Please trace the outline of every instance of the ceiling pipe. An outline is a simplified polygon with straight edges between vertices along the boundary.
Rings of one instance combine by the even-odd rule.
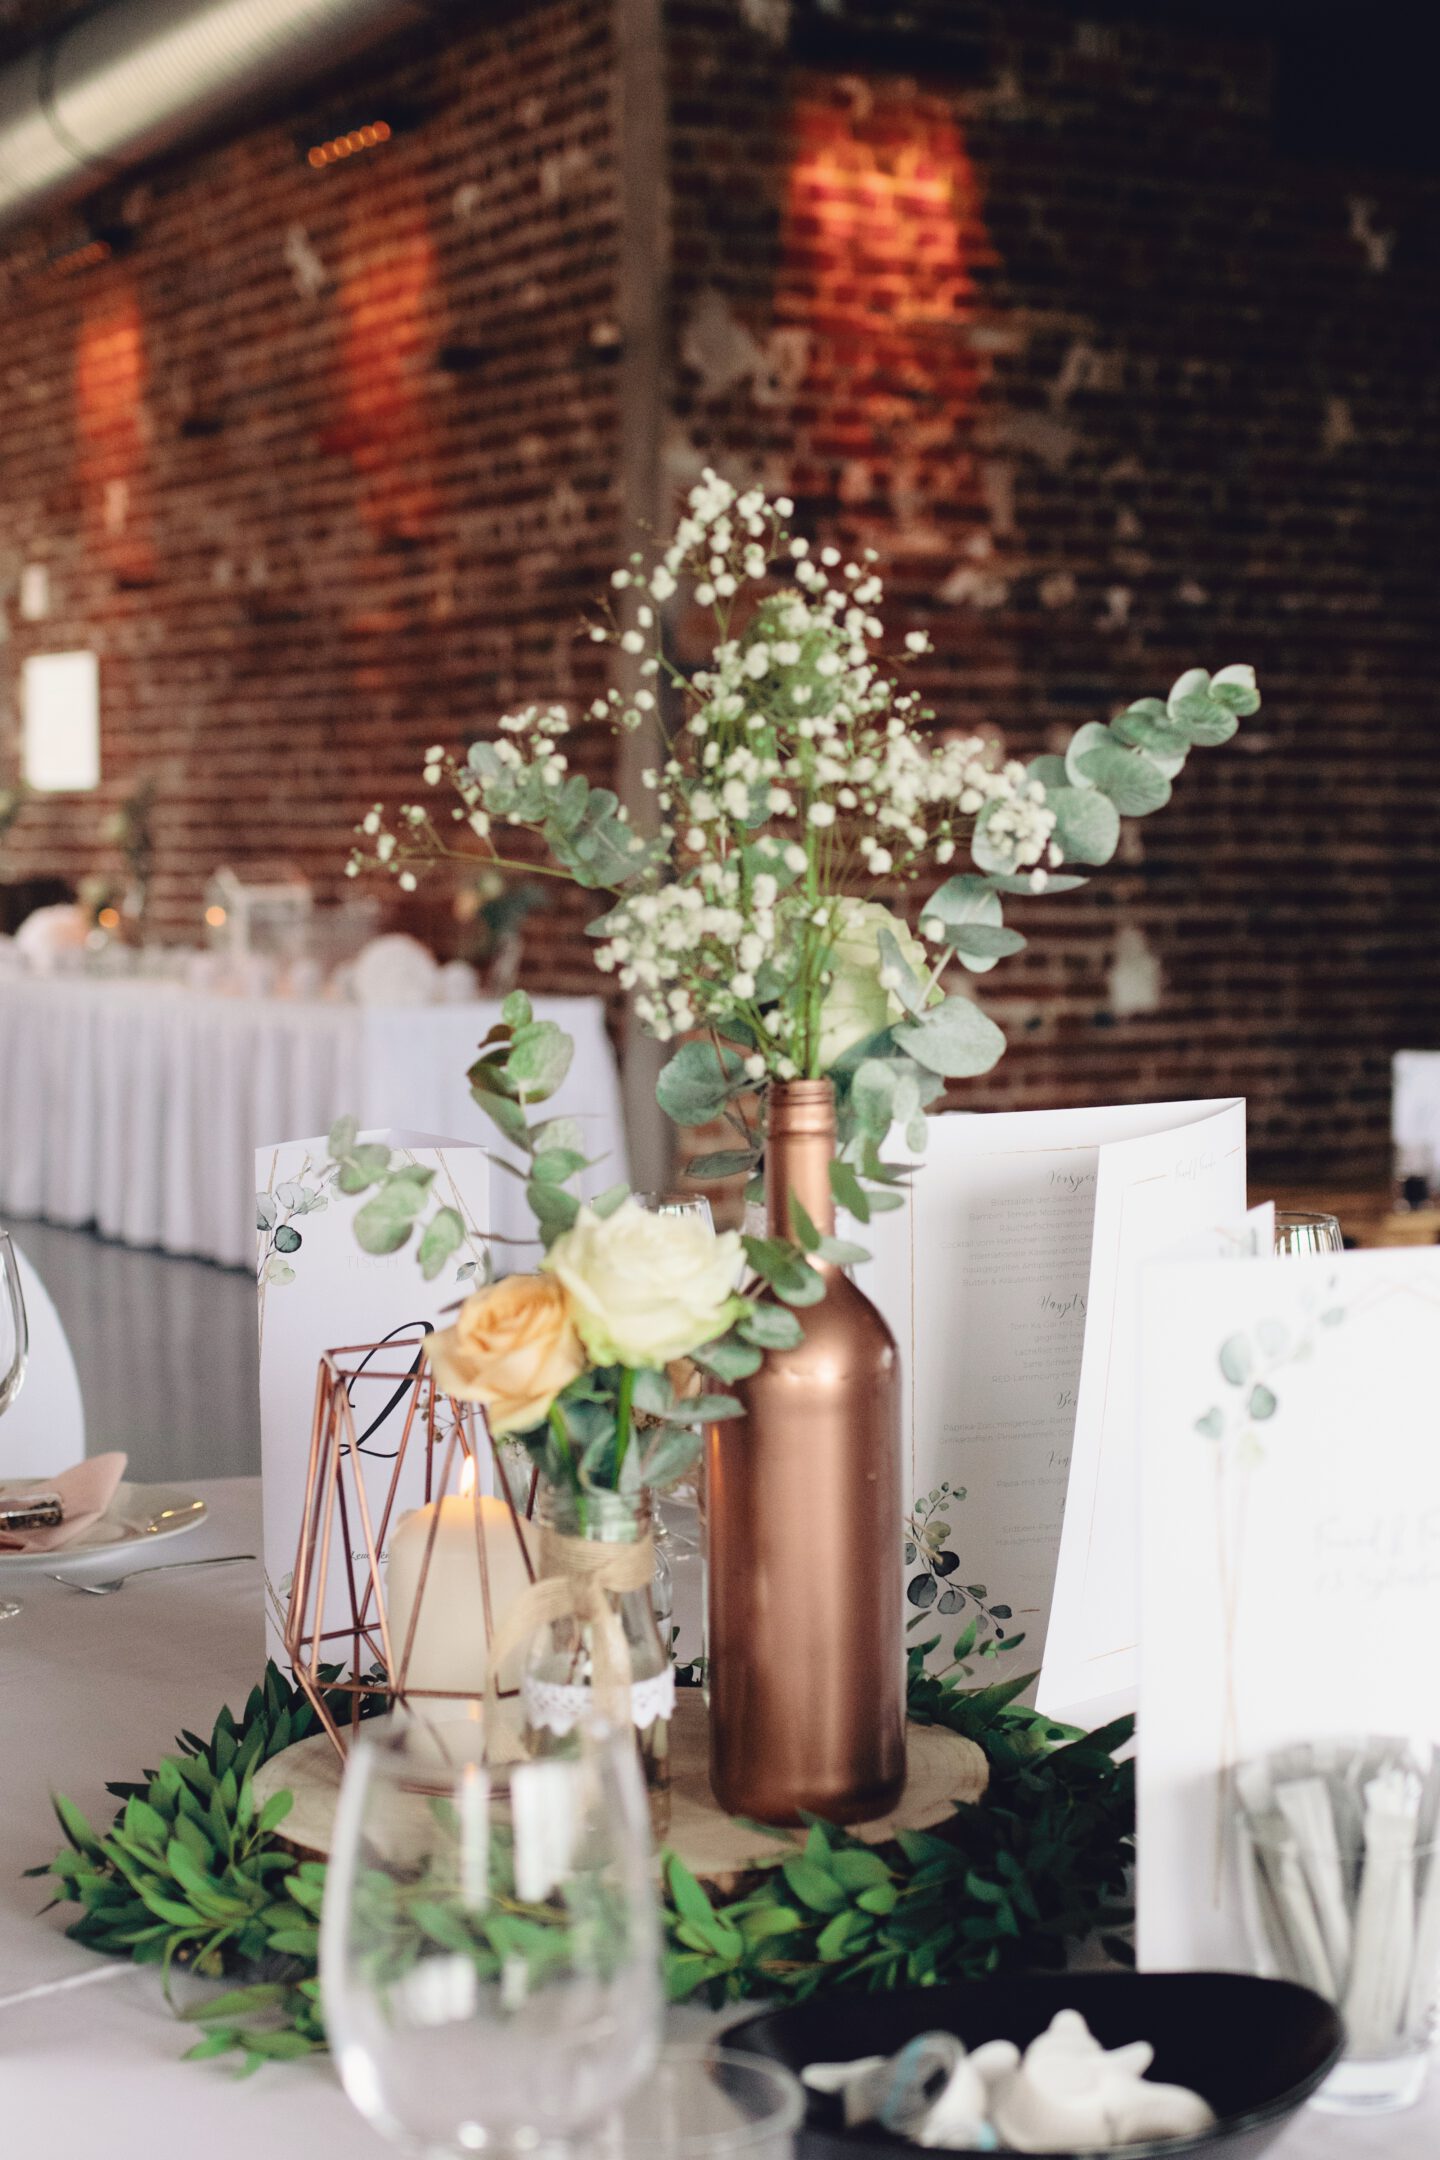
[[[309,77],[329,72],[396,31],[431,21],[434,11],[422,0],[111,0],[111,4],[63,25],[0,73],[0,231],[47,207],[75,200],[163,153],[265,93],[292,92]]]

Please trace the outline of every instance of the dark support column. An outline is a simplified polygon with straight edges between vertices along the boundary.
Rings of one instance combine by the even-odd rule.
[[[669,240],[667,212],[667,117],[662,0],[615,0],[617,51],[617,111],[619,240],[621,531],[623,552],[667,525],[668,509],[663,478],[663,435],[668,389],[667,341]],[[624,1038],[622,1084],[631,1150],[632,1183],[639,1189],[665,1189],[674,1178],[674,1129],[655,1104],[655,1078],[668,1053],[642,1032],[627,1009]],[[653,798],[640,786],[641,771],[662,761],[658,721],[649,722],[620,741],[616,787],[639,830],[654,823]],[[640,684],[636,660],[616,652],[616,684],[627,698]]]

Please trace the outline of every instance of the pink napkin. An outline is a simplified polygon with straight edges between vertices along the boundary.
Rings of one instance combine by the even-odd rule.
[[[95,1456],[52,1478],[27,1481],[28,1490],[58,1493],[64,1518],[58,1526],[24,1531],[0,1531],[0,1551],[52,1552],[63,1548],[95,1523],[110,1505],[127,1467],[127,1456],[120,1451]],[[24,1491],[8,1493],[0,1487],[0,1499],[24,1498]]]

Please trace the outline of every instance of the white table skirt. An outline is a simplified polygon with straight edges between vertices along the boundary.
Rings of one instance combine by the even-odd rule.
[[[166,2008],[156,1972],[107,1961],[63,1937],[64,1910],[41,1914],[48,1888],[21,1871],[50,1857],[59,1842],[48,1793],[63,1791],[100,1823],[114,1808],[103,1785],[156,1762],[181,1726],[208,1732],[222,1700],[239,1708],[262,1667],[263,1637],[259,1565],[144,1576],[113,1598],[96,1600],[29,1576],[19,1585],[24,1611],[0,1627],[0,2085],[6,2153],[27,2160],[103,2152],[108,2160],[248,2160],[261,2151],[271,2160],[379,2160],[390,2151],[349,2108],[326,2062],[269,2068],[240,2084],[222,2065],[185,2065],[179,2059],[194,2036]],[[1358,2123],[1303,2111],[1273,2150],[1276,2160],[1426,2160],[1440,2149],[1440,2081],[1433,2080],[1419,2107],[1399,2115]],[[212,1516],[172,1557],[259,1551],[259,1480],[202,1483]],[[678,2031],[692,2038],[715,2024],[705,2012],[672,2012]]]
[[[491,1146],[496,1131],[470,1098],[466,1071],[499,1010],[496,1002],[416,1008],[378,1008],[205,995],[161,982],[8,979],[0,981],[0,1211],[73,1225],[94,1223],[106,1236],[237,1266],[254,1264],[254,1149],[266,1143],[324,1133],[337,1116],[352,1110],[367,1127],[397,1126]],[[583,1188],[590,1193],[628,1176],[619,1082],[600,999],[536,999],[537,1016],[557,1020],[577,1042],[572,1072],[549,1108],[582,1118],[588,1153],[604,1158]],[[503,1176],[496,1179],[496,1229],[526,1237],[532,1228],[519,1185]]]

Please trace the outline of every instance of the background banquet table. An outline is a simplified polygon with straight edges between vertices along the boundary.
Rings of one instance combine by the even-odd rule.
[[[95,1224],[105,1236],[236,1266],[254,1262],[254,1150],[265,1143],[325,1133],[337,1116],[352,1110],[369,1127],[397,1127],[490,1145],[495,1131],[471,1100],[465,1076],[480,1039],[499,1016],[498,1001],[395,1008],[214,995],[163,981],[13,978],[0,981],[0,1211],[70,1225]],[[580,1118],[588,1153],[603,1160],[587,1176],[587,1193],[627,1177],[619,1077],[598,999],[536,999],[537,1016],[557,1020],[576,1040],[570,1077],[548,1108]],[[495,1180],[495,1230],[528,1238],[532,1228],[520,1186],[503,1175]]]
[[[157,1974],[99,1957],[64,1938],[63,1911],[41,1912],[49,1891],[22,1870],[49,1857],[59,1840],[48,1795],[63,1790],[99,1822],[108,1818],[105,1782],[153,1765],[182,1726],[208,1731],[222,1700],[239,1706],[261,1670],[264,1652],[259,1567],[247,1565],[146,1575],[107,1600],[88,1597],[36,1576],[17,1585],[24,1611],[0,1633],[0,2029],[0,2073],[7,2151],[20,2160],[104,2150],[108,2160],[244,2160],[261,2150],[272,2160],[378,2160],[391,2151],[350,2111],[326,2062],[270,2067],[240,2084],[224,2066],[182,2063],[189,2036],[165,2005]],[[1440,2080],[1434,2079],[1419,2109],[1362,2123],[1302,2113],[1274,2149],[1275,2160],[1403,2160],[1440,2150]],[[259,1551],[259,1480],[237,1479],[203,1484],[211,1516],[186,1542],[183,1558]],[[672,2012],[678,2030],[694,2035],[716,2023],[706,2012]]]

